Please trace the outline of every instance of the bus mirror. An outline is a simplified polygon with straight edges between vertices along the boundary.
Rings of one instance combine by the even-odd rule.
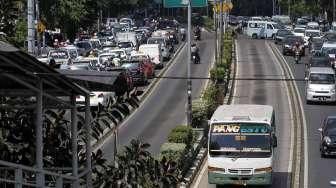
[[[277,147],[277,138],[274,134],[272,141],[272,144],[274,148]]]

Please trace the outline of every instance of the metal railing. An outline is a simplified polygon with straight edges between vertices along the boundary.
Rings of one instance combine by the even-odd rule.
[[[35,187],[39,187],[36,183],[36,179],[37,173],[41,173],[44,177],[46,176],[53,177],[47,180],[43,188],[55,187],[56,188],[63,188],[66,184],[72,187],[78,182],[80,181],[80,178],[84,177],[89,171],[87,168],[76,177],[72,175],[62,174],[55,172],[54,172],[47,170],[40,170],[35,168],[13,163],[0,160],[0,164],[2,170],[11,171],[10,173],[9,171],[6,177],[1,177],[0,175],[0,186],[2,182],[3,183],[14,184],[16,188],[21,188],[24,186]],[[31,174],[28,179],[25,175],[27,176],[27,174]]]

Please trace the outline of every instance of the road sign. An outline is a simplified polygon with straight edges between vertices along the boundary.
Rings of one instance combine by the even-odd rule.
[[[44,32],[46,28],[44,24],[43,23],[39,21],[37,25],[37,31],[40,33]]]
[[[183,7],[187,7],[188,3],[184,3],[187,2],[189,1],[187,0],[188,1],[184,0],[164,0],[164,8],[174,8]],[[191,6],[194,7],[206,7],[208,3],[208,0],[191,0]]]

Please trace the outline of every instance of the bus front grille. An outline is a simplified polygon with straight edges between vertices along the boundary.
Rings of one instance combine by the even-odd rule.
[[[251,169],[228,169],[228,171],[230,174],[245,175],[252,175],[253,170]]]

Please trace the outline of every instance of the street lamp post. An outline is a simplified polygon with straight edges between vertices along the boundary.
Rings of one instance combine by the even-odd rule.
[[[191,0],[188,0],[188,26],[187,51],[188,55],[187,56],[187,94],[187,125],[190,126],[191,126],[192,116],[192,82],[190,76],[191,78],[191,32]]]

